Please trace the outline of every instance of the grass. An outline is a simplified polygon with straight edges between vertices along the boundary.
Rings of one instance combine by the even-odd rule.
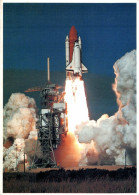
[[[42,182],[36,183],[38,182],[29,183],[28,181],[24,181],[22,182],[19,180],[14,179],[10,182],[8,181],[4,182],[4,192],[7,193],[21,193],[19,192],[26,193],[73,193],[132,193],[136,192],[136,181],[133,179],[128,179],[120,181],[114,181],[102,180],[88,181],[90,180],[78,182],[77,181],[73,181],[51,182]]]
[[[136,191],[136,169],[129,169],[114,171],[99,170],[97,169],[92,170],[88,169],[88,170],[71,171],[67,171],[63,170],[52,171],[42,172],[36,174],[32,174],[26,173],[27,174],[20,173],[16,173],[4,174],[3,185],[3,192],[6,193],[62,193],[135,193]]]

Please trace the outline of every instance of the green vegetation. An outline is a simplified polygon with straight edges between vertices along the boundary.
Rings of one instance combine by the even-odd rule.
[[[116,171],[112,171],[95,169],[87,169],[85,170],[81,169],[78,171],[73,170],[69,170],[65,171],[64,169],[47,171],[48,172],[32,173],[4,173],[3,184],[3,193],[18,193],[22,192],[31,193],[44,193],[42,192],[49,193],[104,193],[136,193],[136,168],[127,168],[125,169],[120,169]]]

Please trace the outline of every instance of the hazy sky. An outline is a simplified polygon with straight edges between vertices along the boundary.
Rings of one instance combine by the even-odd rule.
[[[51,71],[65,71],[65,38],[68,34],[71,27],[73,24],[75,26],[82,40],[82,59],[83,63],[88,69],[90,73],[103,74],[113,74],[113,65],[116,60],[120,58],[126,53],[136,48],[136,3],[120,3],[114,4],[102,3],[98,4],[90,3],[92,4],[76,3],[67,4],[43,3],[36,4],[28,3],[4,3],[4,69],[10,68],[15,69],[31,69],[46,70],[47,59],[48,55],[50,57]]]

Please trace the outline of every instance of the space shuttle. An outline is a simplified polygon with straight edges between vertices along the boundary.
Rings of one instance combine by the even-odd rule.
[[[69,33],[69,38],[67,35],[66,38],[65,42],[66,58],[66,77],[71,78],[78,76],[81,78],[83,73],[87,73],[88,71],[86,67],[82,64],[81,53],[82,53],[81,38],[77,36],[77,31],[74,26],[72,26]]]

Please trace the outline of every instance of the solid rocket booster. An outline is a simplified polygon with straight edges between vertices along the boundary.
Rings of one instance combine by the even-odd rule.
[[[66,74],[68,78],[68,76],[70,77],[74,76],[78,76],[82,77],[82,73],[84,73],[88,72],[87,68],[82,64],[81,53],[82,49],[81,44],[81,40],[80,35],[78,38],[77,33],[77,32],[74,26],[72,26],[69,33],[69,39],[67,35],[66,37],[65,45],[66,55]]]

